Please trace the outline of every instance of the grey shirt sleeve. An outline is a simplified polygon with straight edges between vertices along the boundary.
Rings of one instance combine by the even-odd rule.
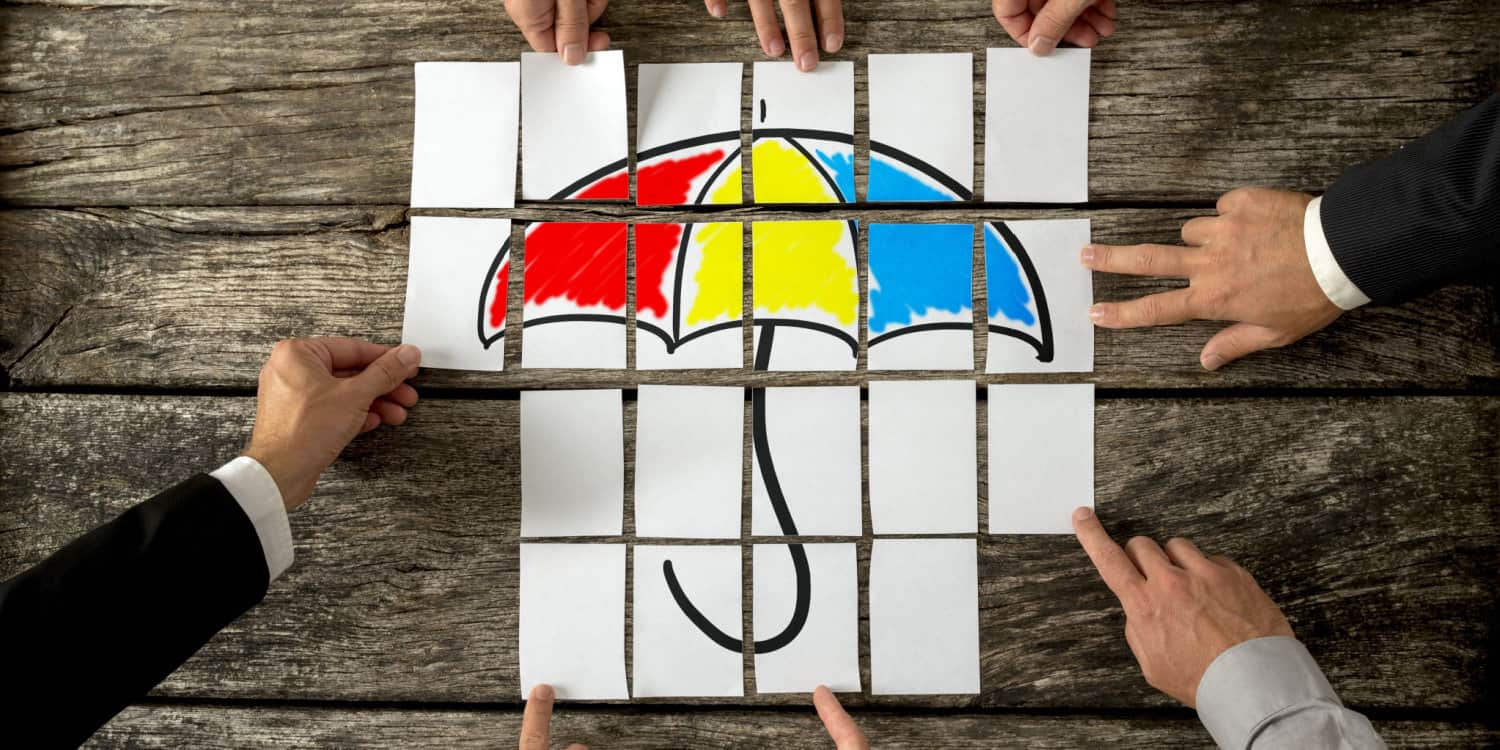
[[[1198,716],[1219,747],[1228,750],[1266,750],[1270,748],[1386,748],[1365,716],[1345,708],[1306,648],[1297,639],[1286,637],[1266,637],[1243,642],[1223,652],[1212,662],[1201,679],[1196,695]]]

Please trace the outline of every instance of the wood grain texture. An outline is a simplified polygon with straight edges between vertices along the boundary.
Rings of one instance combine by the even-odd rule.
[[[313,5],[240,1],[13,3],[0,9],[0,168],[0,198],[11,203],[54,206],[113,205],[387,204],[408,202],[412,125],[412,63],[423,60],[516,59],[524,44],[495,0],[354,0]],[[1488,0],[1447,0],[1413,3],[1272,0],[1229,4],[1155,0],[1126,3],[1120,10],[1119,33],[1095,51],[1092,79],[1090,157],[1092,200],[1206,200],[1241,184],[1267,184],[1317,191],[1351,164],[1388,152],[1479,101],[1500,80],[1500,25]],[[981,0],[889,0],[845,3],[848,43],[835,58],[861,61],[871,52],[964,51],[976,53],[976,123],[983,114],[983,49],[1013,46]],[[698,4],[667,0],[612,5],[599,24],[633,62],[759,60],[747,9],[735,2],[726,21],[711,20]],[[866,140],[862,64],[856,134]]]
[[[0,295],[0,368],[15,384],[35,388],[85,385],[169,388],[252,387],[259,368],[275,340],[292,336],[349,335],[393,343],[399,340],[403,315],[408,233],[405,210],[398,206],[326,208],[181,208],[0,211],[0,271],[7,292]],[[1105,387],[1387,387],[1456,388],[1494,384],[1500,376],[1491,286],[1485,283],[1446,288],[1403,306],[1360,309],[1298,345],[1249,358],[1215,374],[1198,366],[1198,351],[1218,326],[1208,322],[1152,330],[1095,332],[1096,373],[1041,378],[1089,380]],[[653,383],[862,383],[870,373],[639,372],[527,370],[520,367],[523,244],[520,227],[515,228],[506,372],[495,374],[424,370],[420,386],[478,389]],[[1175,242],[1181,223],[1200,211],[1157,209],[1061,210],[954,210],[867,209],[840,214],[866,223],[1088,217],[1095,240],[1108,243]],[[601,207],[561,207],[505,212],[522,219],[688,221],[694,214]],[[1099,274],[1095,278],[1095,299],[1125,299],[1168,288],[1168,281]],[[713,212],[716,220],[805,219],[806,213],[745,208]],[[975,334],[981,372],[986,342],[981,318]],[[976,310],[984,310],[983,274],[976,272]],[[1038,376],[984,376],[984,380],[1036,380]],[[976,268],[983,268],[982,247],[976,246]],[[865,269],[863,238],[857,247]]]
[[[1351,706],[1475,710],[1495,701],[1494,628],[1500,608],[1500,506],[1494,501],[1500,400],[1480,397],[1307,398],[1280,399],[1105,399],[1097,405],[1096,498],[1114,535],[1189,536],[1209,553],[1224,553],[1257,573]],[[518,409],[516,400],[436,400],[420,404],[407,427],[359,440],[328,474],[308,507],[292,517],[298,561],[258,607],[227,628],[157,690],[161,696],[358,701],[514,702],[517,696]],[[0,407],[0,577],[8,576],[176,478],[234,456],[245,436],[253,407],[249,398],[4,394]],[[980,537],[981,696],[907,698],[850,696],[851,705],[1010,708],[1150,708],[1170,705],[1142,682],[1122,636],[1122,613],[1070,537]],[[867,606],[861,602],[861,647],[869,686]],[[796,698],[754,695],[746,703],[784,705]],[[634,402],[626,403],[627,457],[631,455]],[[868,572],[869,535],[859,542],[863,580]],[[628,500],[625,531],[634,530]]]
[[[355,746],[377,750],[387,748],[440,747],[456,749],[510,747],[519,731],[519,711],[255,708],[155,705],[130,707],[96,735],[88,748],[341,748]],[[900,749],[941,747],[985,749],[1021,747],[1051,750],[1086,747],[1151,748],[1202,748],[1209,744],[1208,735],[1195,720],[1183,718],[1118,719],[1093,716],[1004,716],[965,714],[942,716],[894,713],[855,714],[873,747]],[[698,711],[683,713],[612,709],[573,709],[564,705],[553,717],[553,746],[579,741],[595,748],[813,748],[826,749],[832,745],[810,708],[776,711]],[[1392,748],[1479,748],[1500,741],[1500,733],[1478,724],[1425,721],[1376,722],[1377,729]]]

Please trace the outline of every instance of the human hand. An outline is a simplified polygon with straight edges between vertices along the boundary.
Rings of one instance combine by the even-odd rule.
[[[518,750],[550,750],[550,722],[555,696],[553,688],[548,685],[543,684],[534,686],[530,693],[524,709]],[[567,750],[588,750],[587,746],[575,743],[568,746]]]
[[[813,703],[818,714],[835,745],[836,750],[869,750],[870,744],[850,715],[844,710],[833,692],[825,686],[819,685],[813,693]]]
[[[993,13],[1001,25],[1016,42],[1030,49],[1034,55],[1043,56],[1050,54],[1062,39],[1081,47],[1092,47],[1115,32],[1116,0],[992,0]]]
[[[312,338],[287,340],[277,343],[259,375],[255,423],[245,455],[257,460],[275,479],[288,512],[303,504],[311,494],[320,475],[358,434],[372,430],[383,424],[400,426],[418,399],[416,391],[403,381],[417,374],[421,352],[412,344],[393,348],[349,338]]]
[[[1168,539],[1164,549],[1146,536],[1131,538],[1123,549],[1113,541],[1089,508],[1078,508],[1072,518],[1076,536],[1107,586],[1119,599],[1126,616],[1125,638],[1149,684],[1189,707],[1194,707],[1197,687],[1205,671],[1219,654],[1242,642],[1267,636],[1294,636],[1284,615],[1248,572],[1223,556],[1207,558],[1186,538]]]
[[[592,31],[588,29],[602,14],[609,0],[504,0],[504,9],[533,49],[538,52],[559,52],[564,63],[575,66],[584,62],[587,52],[607,49],[611,40],[608,34],[601,31]]]
[[[794,62],[800,71],[811,71],[817,68],[819,43],[821,37],[823,51],[831,54],[838,51],[844,42],[844,20],[839,0],[780,0],[781,13],[786,25]],[[747,0],[762,50],[770,57],[779,57],[786,49],[772,0]],[[704,0],[709,13],[718,19],[726,14],[728,0]]]
[[[1108,329],[1179,324],[1194,319],[1235,321],[1208,340],[1199,357],[1203,367],[1211,371],[1253,352],[1288,345],[1332,323],[1343,311],[1329,300],[1319,285],[1308,260],[1303,235],[1303,218],[1310,195],[1260,188],[1240,188],[1224,194],[1218,201],[1218,217],[1197,217],[1185,223],[1180,233],[1188,247],[1145,244],[1130,246],[1089,245],[1082,250],[1081,263],[1093,270],[1113,273],[1187,278],[1190,286],[1123,302],[1094,304],[1089,313],[1095,324]]]

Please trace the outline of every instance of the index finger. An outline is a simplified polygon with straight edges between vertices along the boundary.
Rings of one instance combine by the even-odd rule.
[[[553,708],[554,692],[549,685],[542,684],[534,687],[527,702],[524,710],[519,743],[519,750],[548,750],[550,743],[550,720]]]
[[[1082,258],[1086,266],[1093,270],[1111,273],[1145,276],[1172,277],[1188,277],[1193,250],[1189,248],[1155,244],[1144,244],[1124,246],[1115,246],[1094,243],[1083,248]]]
[[[1114,542],[1092,511],[1084,506],[1074,511],[1072,519],[1077,538],[1107,586],[1123,603],[1134,588],[1144,582],[1144,577],[1120,546]]]
[[[870,746],[865,736],[850,716],[843,708],[831,690],[825,686],[820,685],[814,691],[813,700],[816,710],[825,727],[838,750],[868,750]]]
[[[332,370],[347,369],[362,369],[389,351],[391,347],[363,340],[343,337],[328,337],[313,340],[323,346],[330,356]]]

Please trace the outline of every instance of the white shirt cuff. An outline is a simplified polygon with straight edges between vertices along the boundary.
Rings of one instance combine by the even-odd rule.
[[[1313,704],[1342,705],[1333,689],[1305,647],[1294,638],[1278,636],[1253,639],[1233,646],[1216,657],[1200,680],[1196,695],[1197,712],[1201,721],[1220,748],[1247,748],[1264,728],[1285,713]]]
[[[222,483],[235,499],[254,526],[264,554],[270,581],[274,581],[291,566],[294,555],[288,516],[281,495],[273,477],[257,460],[242,455],[209,474]]]
[[[1308,259],[1319,286],[1332,303],[1346,311],[1367,304],[1371,301],[1347,276],[1338,264],[1328,243],[1321,224],[1320,208],[1322,196],[1318,196],[1308,205],[1304,217],[1304,239]]]

